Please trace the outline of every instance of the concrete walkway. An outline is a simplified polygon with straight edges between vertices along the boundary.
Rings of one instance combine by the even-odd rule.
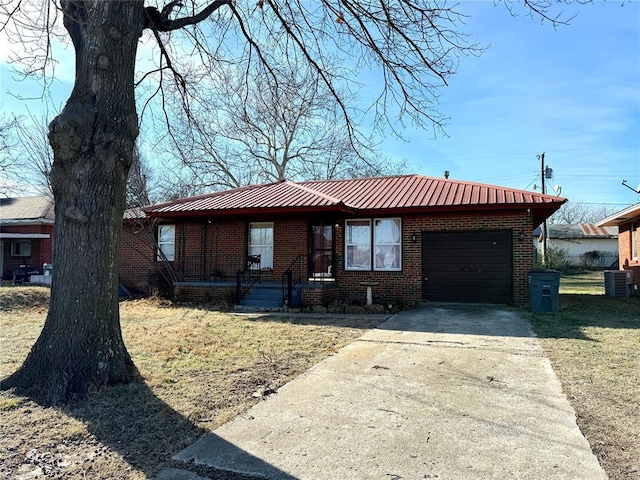
[[[400,313],[288,384],[273,395],[176,455],[175,459],[272,480],[399,479],[592,479],[607,479],[576,424],[574,412],[527,322],[515,311],[491,306],[440,306]]]

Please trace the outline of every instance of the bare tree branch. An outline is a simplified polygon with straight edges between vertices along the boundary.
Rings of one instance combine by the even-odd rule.
[[[155,7],[145,7],[146,18],[144,28],[151,28],[157,31],[168,32],[184,28],[185,26],[195,25],[204,21],[214,12],[224,5],[232,5],[231,0],[217,0],[211,3],[200,12],[193,16],[172,20],[168,18],[172,12],[174,7],[183,5],[178,1],[173,1],[166,5],[160,13]]]

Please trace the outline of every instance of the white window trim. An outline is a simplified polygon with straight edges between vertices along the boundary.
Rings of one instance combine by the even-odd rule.
[[[345,220],[344,248],[345,270],[348,271],[371,271],[372,263],[372,220],[369,218],[354,218]],[[348,231],[350,222],[367,222],[369,230],[368,240],[368,244],[350,243],[348,241]],[[355,267],[347,263],[349,258],[348,253],[350,246],[365,246],[369,248],[369,264],[365,267]]]
[[[631,247],[631,254],[632,260],[637,261],[639,257],[638,254],[639,247],[638,246],[638,235],[637,230],[640,223],[635,221],[630,223],[630,231],[631,239],[630,237]]]
[[[274,259],[274,251],[275,235],[274,222],[249,222],[248,243],[248,251],[249,255],[255,255],[252,251],[252,247],[260,248],[261,262],[261,269],[273,269]],[[253,245],[251,242],[251,231],[254,227],[259,228],[264,228],[266,227],[271,229],[271,244],[263,244]],[[270,257],[266,256],[263,249],[270,249]]]
[[[27,257],[31,256],[32,252],[31,246],[31,241],[27,240],[17,240],[11,242],[11,255],[15,257]],[[28,251],[24,253],[16,253],[16,246],[19,244],[28,245]]]
[[[156,257],[157,261],[162,261],[166,258],[167,261],[175,261],[175,224],[164,224],[158,226],[157,247]],[[161,241],[162,236],[161,234],[161,230],[167,227],[171,227],[173,230],[173,237],[171,241]],[[167,255],[164,248],[167,245],[173,245],[173,255]]]
[[[402,271],[402,217],[376,217],[374,218],[360,218],[346,219],[344,225],[344,265],[345,271],[368,271],[391,272]],[[383,221],[386,220],[393,220],[398,222],[400,231],[399,239],[399,243],[378,243],[376,238],[375,227],[377,221]],[[376,251],[378,246],[398,246],[398,267],[388,268],[390,267],[380,267],[376,266]],[[348,238],[348,231],[350,222],[367,222],[369,230],[368,243],[366,244],[349,243]],[[368,247],[369,251],[369,264],[366,268],[353,266],[348,264],[349,258],[348,252],[350,246],[357,246]]]

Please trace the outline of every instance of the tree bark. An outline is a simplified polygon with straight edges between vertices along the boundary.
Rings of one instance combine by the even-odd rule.
[[[76,72],[74,88],[65,107],[49,126],[49,138],[54,154],[51,180],[55,201],[54,250],[54,269],[49,312],[41,334],[21,368],[3,382],[2,388],[15,387],[45,404],[58,404],[84,397],[92,390],[107,385],[130,381],[138,374],[123,342],[120,326],[118,298],[118,260],[127,176],[138,131],[134,92],[134,77],[137,43],[142,31],[144,10],[142,1],[63,1],[59,3],[64,13],[64,24],[72,40],[76,53]]]

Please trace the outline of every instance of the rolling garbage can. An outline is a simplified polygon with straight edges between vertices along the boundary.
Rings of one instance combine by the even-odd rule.
[[[559,310],[559,282],[560,274],[557,270],[541,269],[534,269],[529,272],[529,284],[530,302],[531,310],[535,313],[557,313]]]

